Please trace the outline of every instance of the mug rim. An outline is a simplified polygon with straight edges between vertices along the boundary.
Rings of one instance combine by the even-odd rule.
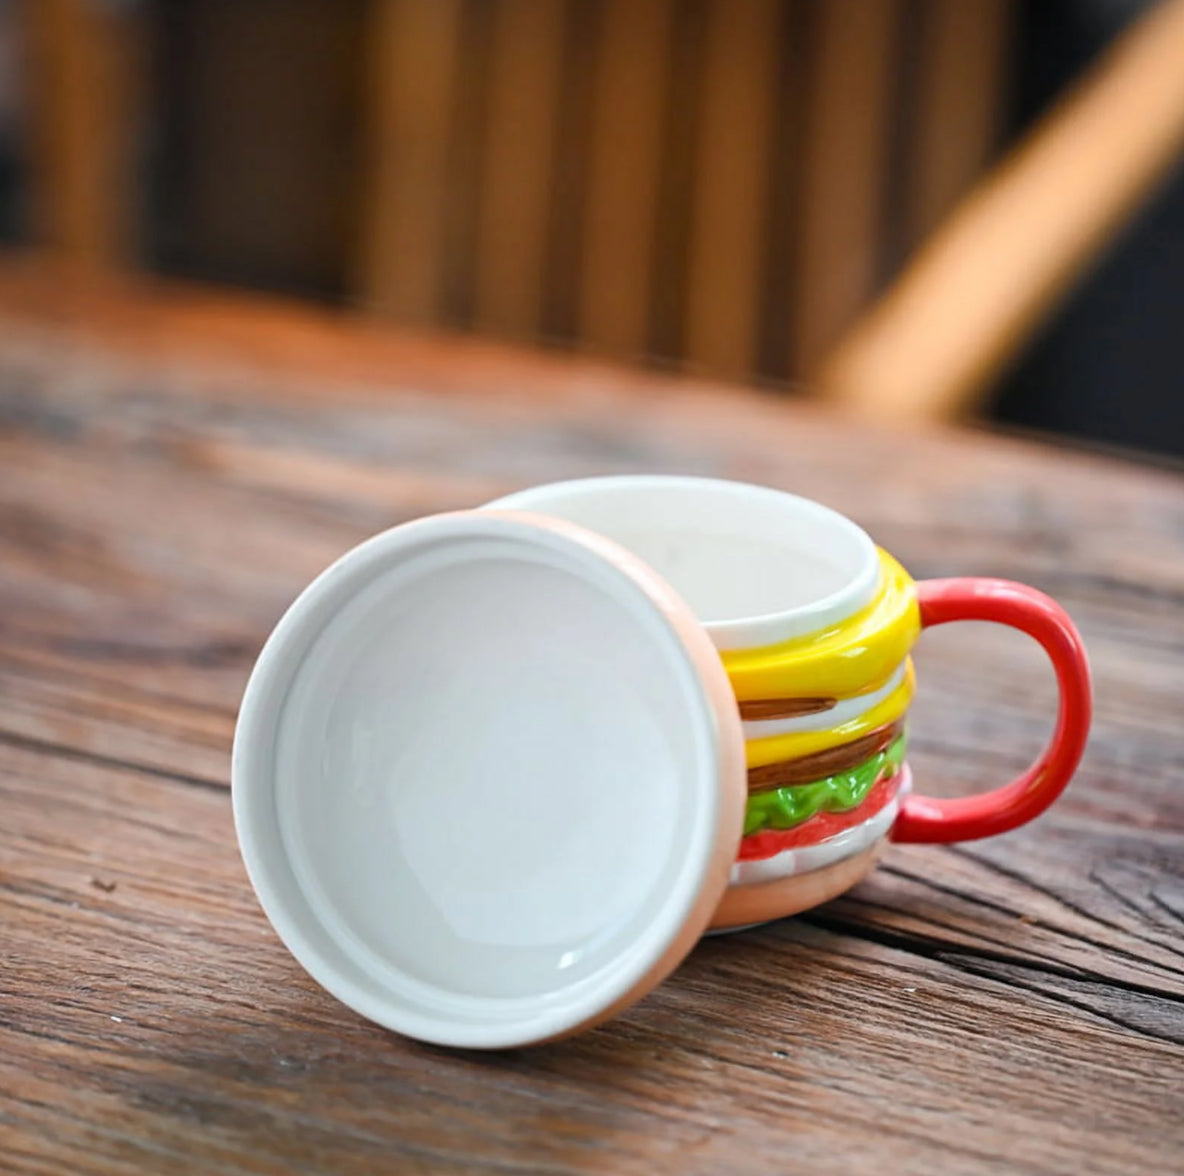
[[[841,587],[803,604],[786,609],[713,620],[700,620],[718,650],[754,649],[777,645],[827,628],[850,617],[872,602],[878,590],[881,576],[876,544],[865,530],[847,516],[815,500],[791,492],[752,483],[694,475],[660,474],[624,474],[586,477],[536,485],[508,494],[483,505],[483,510],[519,510],[562,519],[564,515],[549,515],[546,501],[563,496],[603,491],[613,494],[661,489],[743,496],[797,512],[829,526],[853,543],[859,553],[860,565]]]

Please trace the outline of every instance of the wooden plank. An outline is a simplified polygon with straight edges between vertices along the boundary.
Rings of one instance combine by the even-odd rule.
[[[356,266],[356,285],[361,303],[377,313],[410,322],[432,322],[441,319],[445,306],[450,146],[459,57],[463,0],[373,0],[367,44],[365,119],[366,162]]]
[[[897,33],[903,8],[899,0],[819,0],[813,10],[815,24],[809,54],[810,78],[805,110],[798,218],[791,244],[795,279],[789,336],[791,377],[807,373],[871,297],[876,287],[883,198],[886,181],[893,76],[897,58]]]
[[[578,341],[592,349],[619,355],[641,355],[647,351],[662,157],[662,138],[674,10],[673,0],[604,0],[594,87],[578,318]]]
[[[547,339],[570,344],[577,340],[584,222],[587,202],[594,73],[598,60],[601,5],[569,1],[566,11],[551,202],[548,219],[547,262],[542,330]]]
[[[714,0],[708,10],[695,166],[687,292],[686,359],[692,364],[731,378],[751,378],[757,366],[774,118],[780,57],[781,5],[777,0]]]
[[[30,101],[32,213],[35,237],[70,263],[90,270],[126,266],[133,260],[136,251],[135,226],[143,198],[135,163],[139,147],[141,82],[141,32],[132,9],[84,0],[25,0],[21,7],[27,52],[26,63]]]
[[[649,332],[649,354],[652,360],[673,366],[680,365],[685,349],[686,303],[696,136],[700,110],[699,97],[704,58],[707,7],[703,0],[675,4],[672,26],[667,100],[665,106],[657,221],[654,236],[654,253]]]
[[[808,65],[814,8],[796,0],[784,5],[778,37],[781,58],[776,99],[770,204],[765,236],[766,260],[763,288],[758,360],[762,375],[784,383],[789,377],[791,310],[797,291],[795,251],[800,213],[806,101],[811,80]]]
[[[1168,1172],[1184,1148],[1184,807],[1180,805],[1178,717],[1184,701],[1184,479],[1179,472],[953,430],[892,435],[745,390],[446,337],[392,335],[285,302],[126,282],[89,286],[0,262],[0,915],[6,949],[0,993],[0,1142],[8,1169],[38,1174],[359,1172],[764,1173],[798,1160],[822,1176],[934,1171],[959,1175]],[[361,1021],[303,976],[263,920],[236,854],[227,786],[231,731],[245,677],[265,634],[305,581],[363,535],[419,513],[467,505],[530,480],[667,468],[756,479],[825,500],[858,520],[920,576],[983,572],[1028,580],[1059,597],[1083,628],[1099,684],[1095,734],[1078,778],[1054,809],[1025,831],[963,847],[890,846],[884,865],[850,896],[803,917],[703,943],[671,980],[619,1020],[571,1042],[495,1056],[420,1047]],[[923,639],[910,755],[920,786],[967,792],[1015,772],[1047,735],[1052,703],[1046,665],[1027,644],[967,625]]]
[[[1021,346],[1156,187],[1184,151],[1184,0],[1164,0],[1141,17],[957,208],[883,298],[848,333],[819,367],[818,381],[832,401],[854,411],[900,421],[949,417],[971,409]]]
[[[554,165],[564,39],[565,0],[498,0],[493,11],[489,89],[485,109],[476,268],[476,325],[508,336],[537,337],[542,325],[549,215],[554,184]]]
[[[890,948],[805,920],[700,947],[682,977],[619,1026],[553,1050],[492,1058],[416,1048],[344,1014],[295,971],[250,900],[235,854],[229,808],[217,793],[6,745],[0,751],[7,822],[1,837],[13,959],[7,976],[0,1070],[7,1154],[19,1171],[268,1173],[300,1170],[311,1159],[346,1175],[394,1165],[403,1171],[604,1171],[766,1172],[789,1152],[805,1152],[820,1173],[909,1170],[934,1164],[953,1174],[1012,1169],[1051,1174],[1089,1149],[1083,1172],[1159,1170],[1179,1141],[1178,1048],[977,973],[973,951],[926,960],[925,939],[903,936]],[[726,991],[744,1012],[741,1032],[703,1006],[712,991]],[[1106,1116],[1087,1116],[1077,1098],[1082,1088],[1107,1088]],[[908,1048],[914,1022],[932,1023],[933,1045],[922,1053]],[[59,965],[46,975],[29,966],[54,941]],[[932,1123],[953,1118],[960,1131],[935,1143]],[[49,803],[58,826],[48,841],[41,811]],[[917,901],[919,889],[890,897]]]
[[[909,161],[905,203],[906,246],[911,247],[922,241],[970,188],[982,172],[996,146],[1004,115],[1010,54],[1008,40],[1013,10],[1012,0],[965,0],[951,5],[940,0],[926,0],[921,23],[914,123],[907,148]]]

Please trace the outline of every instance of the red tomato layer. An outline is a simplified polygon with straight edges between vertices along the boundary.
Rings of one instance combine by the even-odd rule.
[[[846,812],[820,813],[794,828],[784,830],[768,829],[746,836],[741,840],[738,861],[763,860],[774,856],[786,850],[819,843],[843,831],[868,821],[884,808],[896,795],[902,773],[897,770],[877,781],[862,804]]]

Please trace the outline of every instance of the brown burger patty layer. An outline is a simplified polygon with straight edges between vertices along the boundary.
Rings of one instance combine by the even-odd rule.
[[[748,770],[748,792],[753,793],[790,785],[808,783],[842,772],[851,770],[891,744],[899,735],[904,725],[903,720],[881,727],[851,742],[807,756],[753,768]]]
[[[739,706],[741,718],[746,721],[772,720],[797,717],[825,712],[836,705],[837,700],[832,698],[772,698],[774,699],[743,700],[739,702]]]

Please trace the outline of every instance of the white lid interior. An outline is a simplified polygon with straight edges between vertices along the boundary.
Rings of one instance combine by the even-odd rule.
[[[384,533],[354,549],[307,588],[270,637],[249,683],[236,733],[233,775],[235,817],[244,859],[265,911],[285,943],[316,980],[361,1014],[403,1033],[442,1044],[490,1047],[522,1044],[562,1034],[639,995],[675,965],[701,931],[722,892],[739,835],[745,793],[740,725],[717,658],[689,611],[653,573],[604,540],[558,520],[473,512],[428,519]]]

